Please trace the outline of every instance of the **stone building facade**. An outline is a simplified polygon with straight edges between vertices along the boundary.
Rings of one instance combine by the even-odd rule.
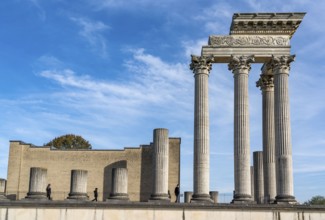
[[[25,198],[29,188],[30,169],[33,167],[39,167],[47,169],[47,182],[51,184],[53,200],[65,200],[68,196],[70,190],[71,170],[84,170],[88,171],[87,184],[87,194],[91,200],[93,197],[93,190],[98,187],[98,200],[102,201],[108,198],[112,189],[112,168],[127,168],[128,172],[128,193],[130,201],[149,201],[152,192],[153,178],[153,143],[135,148],[131,148],[127,147],[122,150],[64,150],[52,149],[49,147],[39,147],[19,141],[10,141],[10,148],[8,166],[8,172],[6,194],[8,198],[19,200]],[[180,181],[180,150],[181,138],[169,138],[169,153],[168,186],[172,196],[171,201],[175,200],[173,193],[175,187]]]

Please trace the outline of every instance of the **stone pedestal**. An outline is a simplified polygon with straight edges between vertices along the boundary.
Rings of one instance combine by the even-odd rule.
[[[4,179],[0,179],[0,201],[8,200],[6,196],[5,197],[6,185],[6,180]]]
[[[30,174],[29,187],[29,191],[27,194],[26,199],[47,199],[46,195],[47,177],[47,169],[38,167],[34,167],[30,168]]]
[[[263,152],[261,151],[255,151],[257,152],[253,152],[254,173],[254,199],[257,203],[258,204],[263,204],[264,202],[264,185],[263,166]]]
[[[110,194],[109,200],[116,200],[127,201],[129,200],[128,193],[128,173],[127,168],[113,168],[112,171],[112,190]]]
[[[152,201],[156,200],[160,201],[163,200],[169,202],[170,200],[168,193],[168,180],[169,150],[169,146],[168,129],[159,128],[154,130],[153,137],[153,190],[150,199]]]
[[[293,194],[293,181],[292,158],[291,130],[290,121],[290,112],[289,97],[288,80],[290,67],[290,63],[294,60],[294,56],[282,56],[278,57],[272,57],[272,64],[274,75],[274,80],[275,122],[275,148],[276,154],[277,190],[276,203],[294,204],[297,203]]]
[[[262,92],[262,110],[263,114],[262,118],[263,128],[263,158],[264,180],[264,195],[266,203],[274,203],[275,198],[276,194],[276,173],[275,150],[275,137],[274,114],[274,77],[271,70],[271,65],[268,63],[263,65],[261,76],[256,85],[261,88]]]
[[[185,191],[184,194],[184,203],[190,203],[192,198],[193,192],[187,191]]]
[[[70,191],[69,196],[66,198],[68,199],[81,200],[88,200],[87,189],[87,181],[88,171],[84,170],[72,170],[71,172],[71,176]]]
[[[208,83],[209,73],[211,69],[213,58],[211,57],[202,57],[192,56],[192,62],[190,67],[194,74],[195,80],[195,93],[194,116],[194,176],[193,174],[194,182],[194,190],[191,202],[212,202],[210,198],[209,191],[209,147],[210,143],[209,142],[210,138],[209,133],[209,111],[208,88]]]
[[[249,119],[249,110],[248,87],[248,78],[249,72],[251,68],[249,63],[254,62],[254,56],[234,56],[231,60],[228,66],[232,71],[234,75],[234,153],[235,185],[235,192],[234,197],[232,203],[241,203],[252,202],[251,193],[250,168],[250,152]]]
[[[217,204],[218,202],[218,191],[210,191],[209,195],[210,193],[210,197],[213,202],[213,203]]]

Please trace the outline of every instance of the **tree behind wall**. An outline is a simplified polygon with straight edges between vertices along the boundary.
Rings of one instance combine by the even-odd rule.
[[[318,195],[319,196],[315,196],[311,198],[311,199],[304,203],[306,205],[325,205],[325,197]]]
[[[46,144],[43,145],[45,146],[49,146],[54,147],[58,149],[91,149],[91,144],[86,140],[80,136],[72,134],[68,134],[58,137],[54,138],[54,139]]]

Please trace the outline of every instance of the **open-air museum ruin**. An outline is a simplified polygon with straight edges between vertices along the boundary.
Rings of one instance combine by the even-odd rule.
[[[136,148],[126,148],[122,150],[59,150],[48,147],[38,147],[18,141],[11,141],[7,180],[0,179],[0,220],[23,219],[161,219],[226,219],[231,220],[288,219],[325,219],[325,208],[300,205],[295,199],[292,160],[291,128],[290,123],[289,83],[290,67],[296,56],[291,53],[290,41],[306,13],[238,13],[233,15],[229,35],[210,35],[207,45],[202,46],[201,55],[192,55],[190,67],[194,74],[195,85],[194,104],[194,139],[193,192],[184,192],[184,203],[175,203],[174,188],[180,182],[181,138],[169,138],[167,129],[154,129],[153,134],[153,143]],[[218,203],[218,193],[210,190],[210,150],[208,81],[211,68],[219,63],[228,63],[229,74],[233,74],[234,86],[234,192],[231,204]],[[260,63],[262,67],[259,79],[253,79],[262,95],[262,127],[263,151],[250,152],[249,107],[248,81],[252,63]],[[53,187],[53,200],[49,201],[46,196],[46,187],[49,182]],[[93,189],[99,187],[100,194],[98,203],[91,202]],[[251,166],[251,157],[253,157],[253,166]],[[217,168],[212,172],[218,172]]]

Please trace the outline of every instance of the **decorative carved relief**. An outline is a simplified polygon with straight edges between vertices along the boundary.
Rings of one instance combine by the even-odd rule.
[[[229,35],[231,36],[210,36],[209,39],[209,45],[216,46],[228,46],[250,47],[259,46],[279,46],[281,47],[290,45],[290,40],[288,36],[233,36]]]
[[[214,60],[213,56],[206,57],[204,56],[197,56],[191,55],[191,61],[192,61],[190,65],[190,69],[196,74],[198,69],[205,69],[209,71],[212,69],[212,63]]]
[[[251,63],[255,61],[254,56],[252,55],[250,56],[232,56],[232,58],[229,64],[228,65],[228,69],[233,71],[234,73],[237,70],[241,69],[242,70],[246,70],[250,71],[251,67]]]
[[[295,55],[291,55],[289,56],[272,56],[271,64],[274,71],[275,72],[289,73],[290,69],[290,63],[294,61],[295,59]]]
[[[274,86],[274,79],[273,75],[266,75],[262,74],[261,76],[260,74],[260,78],[256,83],[256,87],[260,87],[262,91],[263,90],[272,89]]]

